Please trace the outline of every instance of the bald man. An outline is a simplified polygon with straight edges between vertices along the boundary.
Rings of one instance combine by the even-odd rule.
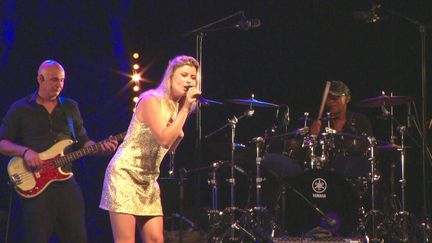
[[[70,139],[78,141],[73,149],[77,149],[95,144],[88,136],[76,101],[59,96],[64,87],[65,77],[65,70],[59,62],[52,60],[46,60],[40,65],[37,76],[38,87],[37,91],[19,100],[12,104],[3,120],[0,130],[0,153],[7,156],[21,157],[24,161],[25,167],[36,175],[41,169],[44,162],[39,156],[40,153],[48,150],[61,140]],[[22,216],[22,231],[18,234],[23,238],[18,241],[48,243],[53,233],[57,236],[60,242],[87,242],[84,212],[84,202],[81,190],[73,176],[65,181],[53,181],[37,196],[19,198],[20,212]],[[109,155],[117,148],[117,141],[112,138],[101,144],[100,149],[93,155]],[[72,172],[72,164],[67,164],[61,168],[63,172]],[[68,118],[72,120],[73,125],[69,125]]]

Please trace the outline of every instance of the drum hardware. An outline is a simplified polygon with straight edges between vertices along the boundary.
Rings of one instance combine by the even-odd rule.
[[[276,224],[273,219],[270,215],[266,207],[263,207],[261,199],[262,191],[262,182],[266,179],[261,176],[262,155],[264,143],[264,139],[260,137],[257,137],[251,140],[256,143],[256,202],[254,207],[250,211],[252,214],[250,221],[254,222],[251,228],[251,231],[259,235],[258,236],[266,241],[270,240],[274,235],[277,228]],[[270,226],[270,232],[267,232],[264,230],[265,226]],[[264,222],[268,220],[270,222]]]
[[[404,96],[393,96],[392,94],[389,96],[385,95],[385,92],[382,92],[382,95],[377,97],[370,98],[362,100],[357,103],[357,106],[367,108],[379,108],[385,106],[395,106],[399,105],[406,104],[414,100],[412,97]]]
[[[323,224],[329,227],[336,227],[340,226],[340,221],[336,216],[329,214],[325,213],[317,204],[315,204],[310,200],[301,192],[288,182],[281,182],[281,186],[279,194],[277,198],[278,201],[282,199],[282,212],[279,213],[282,214],[281,225],[281,229],[286,229],[287,225],[286,219],[286,200],[284,199],[287,195],[288,190],[296,194],[301,200],[303,206],[306,205],[308,209],[312,209],[313,214],[320,217],[321,224]],[[324,170],[312,170],[309,172],[320,172]],[[311,219],[307,219],[308,221]],[[319,179],[321,178],[316,178]]]
[[[383,90],[382,91],[382,95],[377,97],[370,98],[362,100],[357,103],[357,106],[361,107],[370,108],[381,108],[383,114],[379,116],[384,119],[389,118],[390,120],[390,138],[389,140],[391,144],[395,144],[396,137],[394,133],[394,106],[405,104],[409,105],[408,106],[408,121],[410,118],[411,108],[410,103],[414,100],[412,97],[404,96],[393,96],[392,91],[388,97]],[[390,107],[390,111],[386,108]]]
[[[401,139],[401,146],[397,149],[400,153],[400,165],[401,179],[399,179],[401,196],[400,200],[401,204],[401,208],[393,215],[392,235],[393,239],[395,239],[401,242],[409,242],[412,236],[415,232],[414,231],[413,225],[416,225],[414,216],[410,212],[406,211],[406,178],[405,176],[406,156],[405,135],[407,131],[407,126],[399,126],[398,129]],[[392,197],[397,197],[395,193],[394,196]]]
[[[218,195],[217,176],[217,171],[221,165],[222,165],[226,162],[221,161],[217,161],[212,163],[211,168],[211,177],[208,181],[208,183],[211,187],[212,195],[212,206],[211,210],[208,211],[209,222],[211,223],[216,219],[216,215],[219,215],[220,213],[218,205]]]
[[[265,207],[263,207],[261,202],[262,188],[262,183],[264,179],[261,174],[262,155],[262,149],[264,145],[264,139],[261,137],[252,138],[252,142],[256,144],[256,176],[255,180],[256,184],[256,202],[253,208],[244,210],[242,209],[229,207],[218,215],[222,216],[218,222],[214,222],[215,227],[211,230],[209,240],[211,242],[226,242],[223,240],[236,241],[251,239],[254,242],[272,242],[271,240],[277,227],[272,217]],[[232,215],[235,215],[233,224],[232,222]],[[238,232],[240,234],[234,234]]]
[[[334,148],[334,134],[336,134],[336,130],[330,127],[333,117],[330,113],[326,113],[324,120],[326,120],[327,124],[325,128],[325,132],[321,133],[320,136],[315,135],[311,134],[304,140],[303,147],[307,147],[310,153],[310,158],[309,165],[310,169],[322,169],[326,167],[328,163],[329,159],[329,151]],[[305,162],[306,168],[308,168],[306,160]]]
[[[371,188],[371,197],[370,204],[371,202],[371,207],[370,211],[363,215],[363,219],[359,221],[363,224],[359,227],[364,230],[365,236],[369,241],[374,242],[383,242],[383,237],[386,233],[385,217],[383,213],[376,209],[376,183],[380,180],[380,176],[377,172],[376,164],[375,149],[377,142],[374,137],[368,137],[369,147],[369,152],[370,172],[369,177]]]
[[[168,177],[171,178],[175,178],[175,151],[170,151],[169,154],[169,162]]]
[[[213,135],[227,127],[231,127],[231,148],[230,171],[230,178],[227,180],[230,185],[230,206],[224,210],[225,211],[220,214],[229,216],[229,228],[227,232],[221,232],[223,240],[228,232],[229,234],[229,240],[234,241],[239,240],[235,233],[236,229],[232,227],[236,222],[236,217],[235,213],[238,209],[235,204],[235,183],[236,185],[235,176],[235,153],[237,145],[235,142],[236,128],[237,123],[242,119],[253,116],[254,113],[253,106],[257,104],[267,107],[268,104],[254,102],[257,101],[253,99],[254,95],[252,93],[252,99],[248,100],[249,109],[245,111],[238,119],[235,115],[232,119],[228,119],[228,122],[223,126],[217,129],[204,137],[207,138]],[[212,233],[209,240],[217,240],[221,237],[212,235],[215,233],[219,233],[219,231],[215,229],[211,229]],[[231,100],[237,102],[236,104],[246,104],[244,100]],[[212,225],[212,227],[219,226],[224,222],[220,222]],[[226,220],[225,217],[221,217],[220,221]]]

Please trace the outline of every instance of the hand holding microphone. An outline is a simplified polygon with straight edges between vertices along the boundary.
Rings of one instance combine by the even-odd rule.
[[[191,89],[193,93],[194,92],[191,97],[197,99],[195,100],[202,104],[206,105],[210,102],[205,98],[203,97],[201,91],[199,91],[199,90],[194,87],[196,86],[189,85],[188,87],[187,85],[188,90],[188,94]],[[198,92],[195,92],[196,91]]]

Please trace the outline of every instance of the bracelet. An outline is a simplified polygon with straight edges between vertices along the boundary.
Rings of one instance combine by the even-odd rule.
[[[30,148],[26,148],[28,149],[25,149],[22,155],[23,159],[24,158],[26,153],[30,150]]]

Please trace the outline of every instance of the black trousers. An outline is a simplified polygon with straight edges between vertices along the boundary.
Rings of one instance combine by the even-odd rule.
[[[21,211],[16,214],[21,216],[20,223],[17,228],[19,234],[18,241],[28,243],[48,243],[52,235],[56,235],[60,243],[83,243],[87,242],[85,223],[85,213],[83,196],[80,187],[73,178],[63,182],[55,182],[49,185],[44,192],[33,198],[28,199],[20,198],[17,209]]]

